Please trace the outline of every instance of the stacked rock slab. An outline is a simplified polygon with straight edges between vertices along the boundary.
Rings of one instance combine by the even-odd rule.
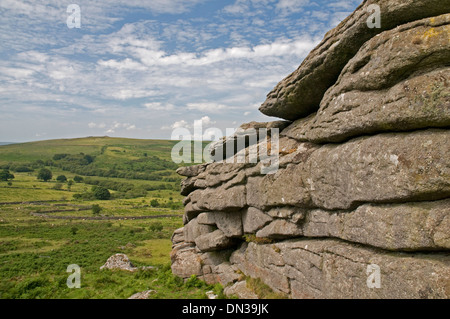
[[[294,73],[278,84],[262,107],[264,113],[294,122],[250,123],[241,128],[279,128],[281,133],[275,149],[273,135],[256,145],[259,152],[276,150],[278,170],[263,175],[262,163],[241,162],[236,159],[249,158],[249,145],[224,160],[179,169],[177,173],[188,178],[181,183],[185,206],[184,226],[173,234],[172,273],[184,278],[194,275],[210,283],[222,283],[230,292],[242,290],[244,277],[259,278],[275,291],[291,298],[450,298],[450,16],[442,1],[365,1],[353,14],[325,36],[324,41],[311,53]],[[383,29],[371,30],[366,25],[368,4],[380,4]],[[216,144],[216,150],[236,141],[237,135]]]

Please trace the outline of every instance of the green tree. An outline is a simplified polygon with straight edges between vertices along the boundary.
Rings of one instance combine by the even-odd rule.
[[[69,180],[67,183],[68,192],[69,191],[70,191],[72,186],[74,183],[74,181],[73,180]]]
[[[8,171],[10,170],[5,169],[0,172],[0,181],[6,181],[11,180],[15,178],[15,176]]]
[[[158,200],[154,199],[152,201],[151,199],[150,205],[153,207],[158,207],[160,206],[160,202],[159,204]]]
[[[46,182],[52,179],[53,176],[51,171],[49,169],[43,168],[40,170],[39,171],[37,177],[38,180],[42,180],[42,181]]]
[[[83,177],[76,175],[78,176],[76,176],[73,178],[74,182],[80,183],[81,182],[84,180]]]
[[[57,181],[63,183],[67,181],[67,177],[64,175],[59,175],[56,179]]]
[[[100,205],[96,204],[92,205],[92,209],[91,207],[93,215],[99,215],[102,210],[102,207]]]
[[[111,197],[109,190],[101,186],[94,186],[92,189],[93,193],[95,198],[99,200],[109,200]]]
[[[76,235],[79,229],[75,226],[74,225],[71,229],[72,234],[75,235]]]

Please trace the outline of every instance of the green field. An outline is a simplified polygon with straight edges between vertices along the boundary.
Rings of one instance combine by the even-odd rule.
[[[221,296],[221,286],[212,287],[194,278],[185,282],[171,274],[170,267],[171,236],[174,230],[182,226],[182,197],[179,193],[180,177],[174,172],[177,167],[170,159],[170,151],[176,142],[111,138],[92,138],[47,141],[0,146],[0,170],[8,170],[15,178],[0,182],[0,299],[34,298],[127,298],[136,293],[148,290],[155,290],[150,298],[206,298],[205,292],[212,289]],[[133,272],[118,270],[99,270],[108,258],[117,253],[125,253],[136,267],[152,266],[157,268]],[[81,288],[69,289],[66,283],[69,274],[66,270],[71,263],[81,266]],[[94,184],[106,186],[112,196],[108,201],[92,198]],[[50,169],[54,177],[46,182],[37,179],[37,173],[43,168]],[[54,179],[63,174],[69,182],[59,182]],[[99,205],[101,210],[95,214],[92,209],[92,205]],[[83,181],[73,182],[75,176],[81,177]]]

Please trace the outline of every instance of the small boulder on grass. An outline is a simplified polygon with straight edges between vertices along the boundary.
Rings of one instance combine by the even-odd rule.
[[[139,269],[133,265],[125,254],[116,254],[108,258],[108,259],[104,265],[100,267],[101,270],[106,268],[107,269],[117,269],[131,271],[135,271]]]
[[[145,291],[134,294],[130,297],[127,299],[149,299],[150,295],[157,293],[155,290],[148,290],[146,291]]]
[[[139,268],[134,266],[129,259],[127,255],[119,253],[110,257],[103,266],[100,267],[100,270],[105,269],[109,269],[113,270],[114,269],[125,270],[133,272],[138,270],[140,269],[145,270],[154,269],[154,267],[150,266],[143,267]]]

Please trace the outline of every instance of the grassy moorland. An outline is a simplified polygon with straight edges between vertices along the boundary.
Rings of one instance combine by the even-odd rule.
[[[151,298],[206,298],[205,292],[209,290],[221,293],[221,286],[211,287],[194,278],[186,282],[171,275],[170,266],[171,235],[175,229],[182,226],[182,197],[179,193],[180,178],[175,172],[177,165],[170,160],[170,153],[175,141],[158,141],[92,137],[81,139],[47,141],[0,146],[0,171],[6,171],[15,177],[0,181],[0,298],[127,298],[135,293],[154,289]],[[103,270],[99,269],[109,257],[117,253],[125,253],[135,266],[153,266],[157,268],[135,272]],[[71,263],[81,266],[81,288],[69,289],[66,283],[70,274],[65,271]],[[52,178],[46,181],[36,179],[42,169],[51,170]],[[95,191],[100,188],[107,189],[110,196],[107,200],[98,198]]]

